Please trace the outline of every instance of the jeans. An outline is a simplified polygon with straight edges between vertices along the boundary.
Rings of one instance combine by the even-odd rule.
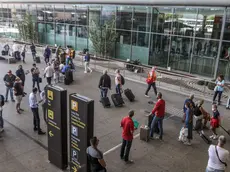
[[[100,89],[101,93],[101,98],[106,97],[107,97],[108,88],[102,88]]]
[[[34,129],[38,129],[38,131],[41,131],[40,126],[40,121],[39,112],[38,108],[31,108],[33,115],[33,119]]]
[[[2,108],[1,110],[0,108],[0,128],[4,128],[4,121],[2,116],[3,112]]]
[[[40,88],[39,82],[39,78],[34,78],[32,79],[33,83],[33,89],[35,87],[35,83],[37,83],[37,87],[39,91],[41,91]]]
[[[116,86],[116,93],[120,95],[121,97],[121,85],[119,84],[117,85]]]
[[[160,129],[159,134],[160,135],[159,138],[162,139],[163,135],[163,121],[164,117],[160,117],[154,116],[154,117],[151,124],[150,137],[153,137],[154,132],[155,128],[155,125],[159,125],[159,131]]]
[[[42,105],[43,115],[44,121],[47,122],[47,114],[46,116],[47,112],[47,107],[46,103],[43,103]]]
[[[36,53],[34,52],[32,52],[32,56],[34,61],[36,60]]]
[[[122,144],[120,154],[120,156],[123,160],[123,157],[125,161],[128,161],[129,159],[129,155],[132,144],[132,140],[128,140],[130,141],[122,139]]]
[[[214,102],[218,94],[218,102],[220,102],[222,93],[222,91],[215,91],[213,98],[213,100]]]
[[[225,172],[225,170],[219,170],[208,167],[206,168],[206,172]]]
[[[5,99],[7,102],[8,98],[8,94],[10,90],[10,94],[11,100],[14,100],[13,95],[13,88],[11,87],[6,87],[6,92]]]
[[[47,80],[48,85],[52,85],[51,84],[52,77],[48,77],[46,78]]]
[[[226,108],[230,108],[230,96],[229,96],[227,101]]]
[[[147,89],[145,93],[145,95],[148,95],[148,93],[152,86],[153,90],[154,88],[155,95],[157,95],[157,91],[155,82],[154,82],[150,84],[149,83]]]

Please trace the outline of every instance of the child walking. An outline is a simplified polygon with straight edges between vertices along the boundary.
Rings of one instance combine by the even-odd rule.
[[[210,127],[211,131],[212,129],[213,135],[209,137],[214,140],[218,138],[218,136],[216,132],[216,129],[219,127],[220,123],[220,116],[219,112],[217,108],[217,105],[215,104],[212,105],[212,110],[213,114],[211,118],[210,123],[211,129]]]

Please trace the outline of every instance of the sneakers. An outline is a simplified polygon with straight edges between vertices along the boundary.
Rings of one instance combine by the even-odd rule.
[[[84,71],[84,73],[87,73],[87,71]]]
[[[124,162],[127,164],[133,164],[135,162],[132,160],[129,160]]]
[[[145,94],[145,97],[149,98],[151,96],[149,96]]]
[[[218,139],[218,135],[212,135],[208,138],[215,140]]]
[[[92,73],[92,70],[90,70],[90,73]]]
[[[45,135],[46,133],[47,132],[43,132],[41,129],[39,132],[38,130],[38,135]]]
[[[4,132],[4,128],[0,128],[0,133]]]
[[[191,146],[192,145],[191,142],[185,141],[184,144],[188,146]]]

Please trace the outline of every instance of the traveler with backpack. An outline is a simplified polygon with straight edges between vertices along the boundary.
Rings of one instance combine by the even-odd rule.
[[[145,95],[147,98],[148,96],[149,98],[148,93],[151,88],[151,86],[154,90],[156,96],[157,94],[156,81],[157,77],[156,72],[156,67],[152,67],[151,71],[149,73],[148,71],[148,76],[146,80],[146,81],[148,85],[147,89],[145,93]]]
[[[103,157],[103,153],[98,149],[99,139],[96,137],[94,137],[90,139],[90,144],[92,145],[88,147],[86,151],[87,155],[87,158],[90,165],[90,170],[88,171],[93,172],[104,172],[108,171],[106,169],[106,163]]]
[[[208,163],[206,168],[206,172],[225,172],[225,171],[227,167],[227,163],[229,160],[229,151],[224,148],[224,147],[226,144],[227,138],[226,140],[225,136],[221,135],[218,140],[218,144],[216,145],[210,145],[208,150],[209,160],[208,158]]]
[[[194,96],[194,94],[192,94],[189,96],[190,97],[186,99],[183,106],[183,111],[184,115],[182,121],[183,123],[185,120],[186,114],[185,114],[187,109],[185,105],[186,105],[187,101],[188,102],[192,105],[192,109],[195,108],[195,103],[193,102]]]
[[[106,97],[107,97],[107,93],[109,88],[111,91],[111,81],[110,77],[107,73],[107,70],[105,70],[104,69],[103,74],[100,79],[99,81],[99,85],[98,86],[101,92],[101,98]]]
[[[122,90],[122,85],[124,85],[125,81],[123,76],[120,74],[120,70],[118,69],[114,72],[116,73],[115,78],[116,92],[118,94],[121,96]]]
[[[4,121],[2,116],[3,114],[3,110],[4,102],[5,100],[3,95],[0,95],[0,133],[4,131]]]
[[[90,56],[89,52],[87,52],[84,58],[85,68],[85,69],[84,73],[88,73],[88,69],[89,70],[91,74],[92,70],[89,66],[90,60]]]
[[[12,102],[15,102],[13,95],[13,88],[16,77],[17,76],[13,75],[11,70],[10,69],[6,75],[5,75],[3,80],[4,80],[6,88],[5,102],[9,101],[8,100],[8,94],[10,90],[10,94]]]

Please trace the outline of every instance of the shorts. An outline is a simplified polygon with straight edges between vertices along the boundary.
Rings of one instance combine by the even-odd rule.
[[[218,128],[219,126],[219,120],[217,119],[212,118],[210,122],[211,127],[214,128]]]
[[[21,103],[22,99],[22,95],[18,95],[20,96],[15,96],[15,99],[16,103]]]

